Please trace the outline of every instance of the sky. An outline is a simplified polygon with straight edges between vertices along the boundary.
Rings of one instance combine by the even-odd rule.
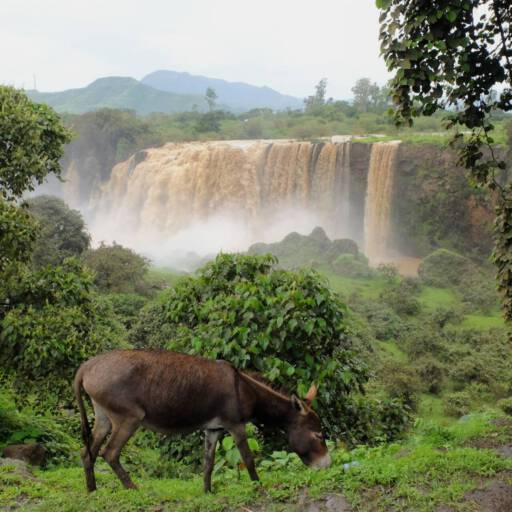
[[[385,66],[379,55],[378,32],[378,13],[373,0],[161,0],[0,0],[0,83],[31,89],[35,84],[39,91],[54,91],[85,86],[97,78],[107,76],[130,76],[138,79],[155,70],[168,69],[270,87],[301,98],[313,93],[315,84],[325,76],[328,80],[327,95],[339,99],[351,98],[351,88],[359,77],[368,77],[382,85],[389,78]]]

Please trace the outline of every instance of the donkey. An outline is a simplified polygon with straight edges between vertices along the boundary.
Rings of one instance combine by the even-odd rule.
[[[96,489],[94,465],[102,445],[109,433],[111,434],[101,454],[126,488],[136,488],[129,475],[121,465],[119,459],[122,448],[140,426],[165,434],[179,432],[185,433],[200,429],[205,429],[204,491],[210,493],[216,446],[225,429],[232,435],[251,479],[258,480],[253,457],[248,445],[245,424],[250,421],[282,428],[286,431],[290,447],[306,465],[318,468],[328,467],[331,461],[321,430],[320,417],[310,408],[317,391],[313,384],[303,400],[294,395],[288,396],[273,389],[257,379],[237,369],[226,361],[212,360],[166,350],[118,350],[94,357],[81,365],[74,378],[74,389],[81,417],[82,433],[85,446],[81,452],[88,492]],[[81,392],[82,387],[91,399],[95,415],[94,427],[91,433]]]

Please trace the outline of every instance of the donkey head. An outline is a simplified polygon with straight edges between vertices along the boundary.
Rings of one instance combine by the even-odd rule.
[[[293,410],[290,423],[287,431],[289,444],[292,450],[298,454],[304,464],[311,467],[318,468],[326,468],[330,466],[331,460],[321,429],[321,423],[319,417],[311,408],[311,404],[315,397],[317,392],[317,387],[313,384],[302,401],[294,394],[291,399]]]

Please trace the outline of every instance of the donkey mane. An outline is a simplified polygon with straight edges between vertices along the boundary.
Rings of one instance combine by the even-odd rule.
[[[250,370],[248,371],[240,371],[241,374],[248,380],[285,400],[291,400],[291,394],[287,388],[281,387],[276,387],[269,379],[265,377],[260,373],[255,371]]]

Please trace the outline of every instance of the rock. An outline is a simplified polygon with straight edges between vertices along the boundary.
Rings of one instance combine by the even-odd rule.
[[[7,458],[20,460],[36,466],[42,466],[45,460],[46,450],[41,444],[37,443],[31,444],[19,444],[6,446],[3,451],[3,456]]]
[[[32,474],[30,469],[27,463],[21,460],[14,459],[10,458],[0,458],[0,467],[9,467],[8,471],[13,474],[22,479],[27,479],[34,480],[35,478]]]

